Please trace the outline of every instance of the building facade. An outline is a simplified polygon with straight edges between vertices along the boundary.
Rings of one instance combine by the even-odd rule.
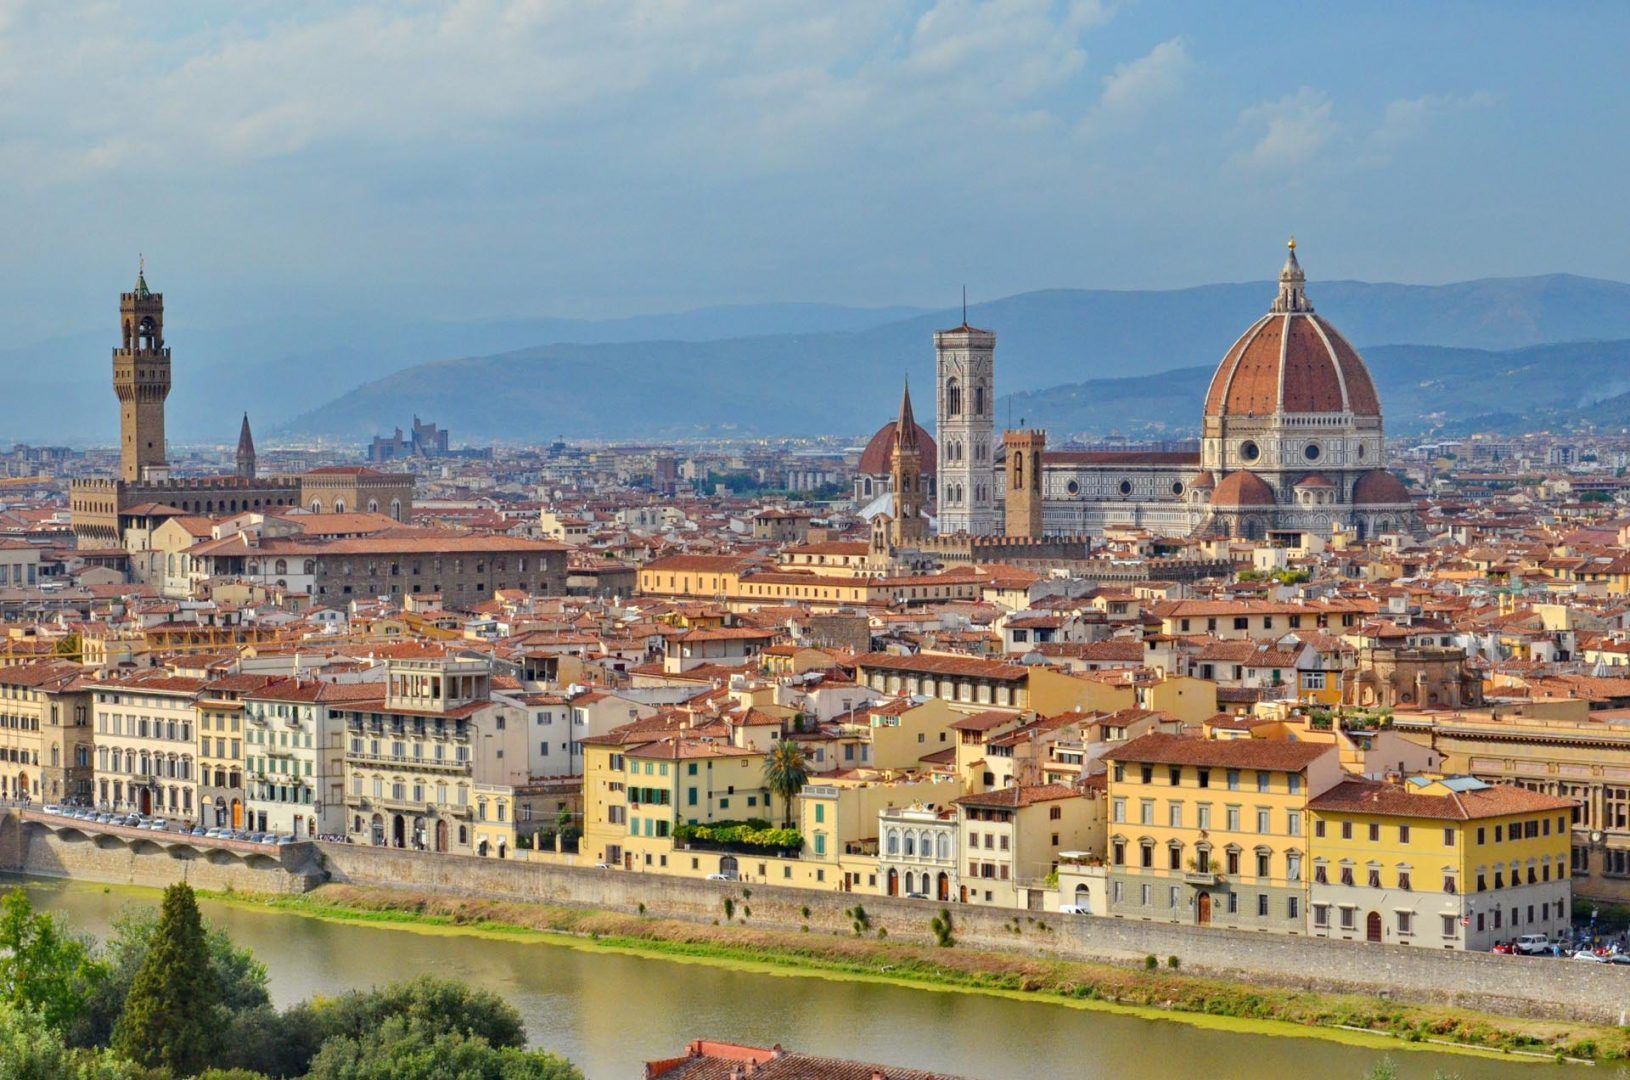
[[[155,672],[123,678],[100,679],[90,682],[95,748],[95,797],[98,805],[116,811],[193,820],[195,816],[197,745],[194,738],[195,700],[205,688],[205,680]]]
[[[46,661],[0,668],[0,798],[48,802],[71,801],[88,804],[92,793],[93,749],[90,694],[83,685],[83,670],[76,664],[64,661]]]

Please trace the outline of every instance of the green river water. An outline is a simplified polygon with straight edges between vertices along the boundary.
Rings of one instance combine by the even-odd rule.
[[[581,950],[561,945],[417,933],[411,929],[340,923],[205,901],[203,912],[267,965],[274,1000],[279,1004],[434,972],[496,991],[520,1009],[532,1042],[572,1058],[590,1080],[639,1080],[644,1061],[682,1054],[687,1041],[700,1037],[935,1070],[981,1080],[1037,1078],[1313,1077],[1319,1080],[1359,1080],[1386,1051],[1310,1038],[1210,1030],[1179,1022],[978,994],[735,970],[726,967]],[[1432,1078],[1437,1071],[1467,1079],[1612,1076],[1611,1071],[1475,1056],[1409,1051],[1400,1047],[1389,1052],[1404,1077]],[[25,883],[39,908],[60,913],[79,929],[105,939],[115,916],[129,904],[156,903],[156,896],[88,884],[30,880]]]

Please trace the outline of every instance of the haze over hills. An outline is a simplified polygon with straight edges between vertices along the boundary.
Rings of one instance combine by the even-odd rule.
[[[471,437],[534,442],[552,437],[679,438],[719,435],[805,435],[867,432],[889,418],[904,374],[921,388],[919,410],[931,415],[932,331],[959,322],[959,311],[924,314],[858,329],[820,330],[707,340],[650,340],[546,345],[505,353],[425,363],[364,383],[287,424],[283,435],[362,439],[420,413]],[[1062,431],[1104,431],[1163,424],[1169,434],[1193,433],[1205,379],[1233,339],[1265,310],[1274,287],[1258,281],[1167,291],[1051,290],[1028,293],[970,307],[970,321],[998,332],[998,389],[1013,397],[1014,414]],[[1499,384],[1511,393],[1516,381],[1486,380],[1478,366],[1500,362],[1490,351],[1585,339],[1630,340],[1630,285],[1565,274],[1428,286],[1314,281],[1308,289],[1315,305],[1382,368],[1390,361],[1379,345],[1402,342],[1438,348],[1397,353],[1398,374],[1377,370],[1392,431],[1418,430],[1428,419],[1457,424],[1490,414],[1497,404],[1481,391]],[[1553,411],[1577,402],[1608,373],[1591,359],[1608,346],[1561,349],[1544,369]],[[1408,388],[1419,364],[1443,364],[1439,384]],[[1085,398],[1099,392],[1119,396],[1124,405],[1109,409]],[[1062,387],[1056,400],[1045,400],[1047,387]],[[1540,407],[1525,389],[1518,398]]]
[[[1489,429],[1513,433],[1563,429],[1582,421],[1611,429],[1630,428],[1630,340],[1552,344],[1502,351],[1407,345],[1377,346],[1362,350],[1384,406],[1388,434],[1434,433],[1446,438]],[[1153,437],[1180,437],[1194,434],[1214,367],[1206,364],[1151,376],[1091,380],[1012,395],[998,402],[1003,413],[1058,434],[1115,432]]]
[[[340,391],[415,365],[447,357],[493,353],[547,342],[608,343],[654,339],[697,341],[750,335],[860,330],[908,318],[922,311],[910,307],[859,308],[809,302],[708,307],[686,312],[602,320],[546,318],[457,323],[353,318],[302,311],[297,318],[255,324],[199,325],[182,294],[166,295],[166,336],[174,354],[174,384],[168,403],[168,433],[173,442],[235,441],[237,424],[221,420],[247,409],[264,432]],[[41,442],[113,442],[116,408],[110,384],[110,355],[117,333],[116,297],[111,297],[106,328],[0,350],[0,371],[7,372],[7,392],[0,400],[0,437]]]

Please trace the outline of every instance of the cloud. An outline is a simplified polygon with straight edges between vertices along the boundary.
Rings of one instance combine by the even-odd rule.
[[[1180,36],[1161,43],[1144,56],[1119,66],[1104,80],[1104,87],[1099,100],[1099,111],[1112,115],[1126,115],[1140,112],[1152,104],[1169,99],[1179,92],[1192,65],[1186,43]]]
[[[1370,135],[1369,142],[1373,150],[1385,154],[1403,144],[1420,137],[1435,123],[1444,118],[1493,105],[1496,98],[1485,90],[1463,95],[1446,94],[1440,95],[1429,94],[1414,98],[1393,100],[1385,107],[1381,121]]]
[[[1289,172],[1309,165],[1337,134],[1337,127],[1333,119],[1333,103],[1324,92],[1304,86],[1296,92],[1274,101],[1260,103],[1244,109],[1238,117],[1238,129],[1251,144],[1234,155],[1233,164],[1247,170],[1265,172]]]

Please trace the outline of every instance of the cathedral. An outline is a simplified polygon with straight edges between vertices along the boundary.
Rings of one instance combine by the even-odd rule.
[[[1270,308],[1223,354],[1203,403],[1200,452],[1048,450],[1044,431],[995,431],[995,333],[964,324],[935,334],[936,380],[934,439],[919,428],[915,442],[924,475],[932,478],[938,536],[1028,538],[1100,535],[1110,528],[1135,528],[1166,536],[1215,536],[1296,544],[1307,534],[1328,538],[1339,527],[1360,538],[1418,530],[1409,491],[1386,467],[1382,410],[1372,378],[1361,357],[1333,325],[1315,313],[1292,239]],[[862,513],[869,518],[890,510],[888,463],[900,419],[880,430],[867,447],[856,483],[857,502],[879,495]]]

